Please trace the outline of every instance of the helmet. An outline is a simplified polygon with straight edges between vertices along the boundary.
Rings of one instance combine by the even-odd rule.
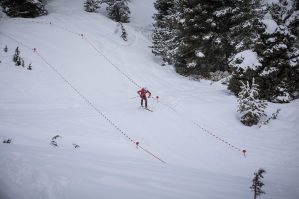
[[[147,87],[143,87],[144,90],[148,90]]]

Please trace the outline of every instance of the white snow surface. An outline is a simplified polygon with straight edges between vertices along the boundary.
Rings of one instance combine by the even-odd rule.
[[[195,53],[196,56],[200,58],[203,57],[205,57],[205,55],[199,50],[198,49]]]
[[[277,30],[278,26],[276,22],[273,20],[271,15],[269,14],[271,13],[267,13],[264,18],[263,21],[263,22],[266,26],[266,31],[268,34],[272,34],[273,33]]]
[[[242,62],[234,65],[238,68],[243,68],[245,70],[250,69],[248,68],[255,69],[262,64],[258,61],[258,58],[257,53],[251,50],[245,50],[241,52],[236,54],[233,59],[233,63],[234,62],[237,60],[242,60]]]
[[[128,41],[124,42],[120,37],[121,33],[116,23],[107,18],[103,9],[96,13],[86,13],[83,8],[84,0],[50,0],[48,4],[49,15],[34,19],[21,19],[1,18],[0,23],[0,150],[0,199],[7,199],[80,199],[84,198],[179,199],[185,198],[212,199],[252,198],[253,194],[249,189],[254,172],[263,167],[267,172],[264,177],[265,193],[259,198],[282,199],[299,199],[299,108],[299,99],[287,104],[270,104],[267,111],[269,115],[281,107],[278,119],[272,121],[266,126],[249,128],[242,125],[236,112],[238,100],[220,83],[211,84],[207,81],[192,81],[175,73],[171,66],[160,67],[158,58],[151,54],[148,28],[151,27],[153,9],[152,4],[153,0],[132,0],[130,4],[132,13],[131,23],[125,25],[128,35]],[[136,92],[140,88],[133,83],[148,87],[154,98],[149,99],[149,107],[155,112],[150,112],[140,108],[140,102]],[[18,45],[26,66],[32,62],[33,71],[13,64],[12,55]],[[133,140],[131,141],[94,109],[99,110],[123,132]],[[137,141],[145,149],[166,162],[162,162],[135,145]],[[50,146],[51,138],[56,135],[62,136],[57,139],[58,147]],[[1,143],[9,138],[13,139],[11,144]],[[8,45],[8,54],[1,50]],[[242,152],[243,148],[247,151],[245,158]],[[76,150],[73,146],[74,143],[80,145]]]

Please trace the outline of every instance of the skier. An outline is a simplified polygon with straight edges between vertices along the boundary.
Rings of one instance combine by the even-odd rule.
[[[137,92],[139,95],[141,99],[141,105],[143,108],[143,101],[145,101],[145,109],[147,109],[147,97],[148,99],[151,95],[150,90],[149,92],[145,86],[144,88],[143,88]],[[147,95],[148,93],[148,97]]]

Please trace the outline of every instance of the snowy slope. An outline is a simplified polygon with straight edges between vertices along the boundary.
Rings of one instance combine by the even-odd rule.
[[[103,8],[97,13],[87,13],[83,11],[83,0],[51,0],[48,5],[49,15],[34,19],[20,19],[0,18],[0,44],[2,49],[6,44],[9,49],[8,53],[0,51],[0,137],[0,141],[12,138],[12,144],[0,144],[0,198],[164,198],[251,198],[252,194],[249,189],[254,171],[260,168],[266,169],[265,182],[266,195],[260,198],[299,198],[299,156],[297,152],[299,148],[299,100],[287,104],[269,104],[269,115],[278,108],[282,109],[278,119],[270,122],[268,126],[248,128],[242,125],[236,112],[237,100],[219,83],[211,84],[207,81],[196,82],[180,76],[175,73],[171,66],[160,67],[160,60],[152,55],[149,40],[153,11],[153,0],[132,0],[130,6],[132,13],[132,22],[125,25],[130,40],[126,42],[122,41],[118,24],[108,19]],[[153,113],[139,108],[139,100],[136,93],[140,86],[147,86],[155,97],[148,101]],[[33,71],[14,66],[11,60],[14,50],[18,46],[27,65],[32,62]],[[62,137],[57,139],[58,147],[50,146],[51,138],[57,134]],[[144,150],[146,150],[167,163],[165,164]],[[73,143],[79,144],[80,148],[74,149]],[[137,140],[143,149],[135,146]],[[244,148],[247,152],[245,158],[242,152]],[[159,95],[159,103],[154,98]]]

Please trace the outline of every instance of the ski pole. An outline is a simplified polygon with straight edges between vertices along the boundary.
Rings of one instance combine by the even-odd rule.
[[[129,99],[133,99],[138,97],[140,96],[137,96],[133,97],[129,98]]]
[[[159,101],[159,96],[155,96],[157,97],[149,97],[157,101],[158,103]]]

